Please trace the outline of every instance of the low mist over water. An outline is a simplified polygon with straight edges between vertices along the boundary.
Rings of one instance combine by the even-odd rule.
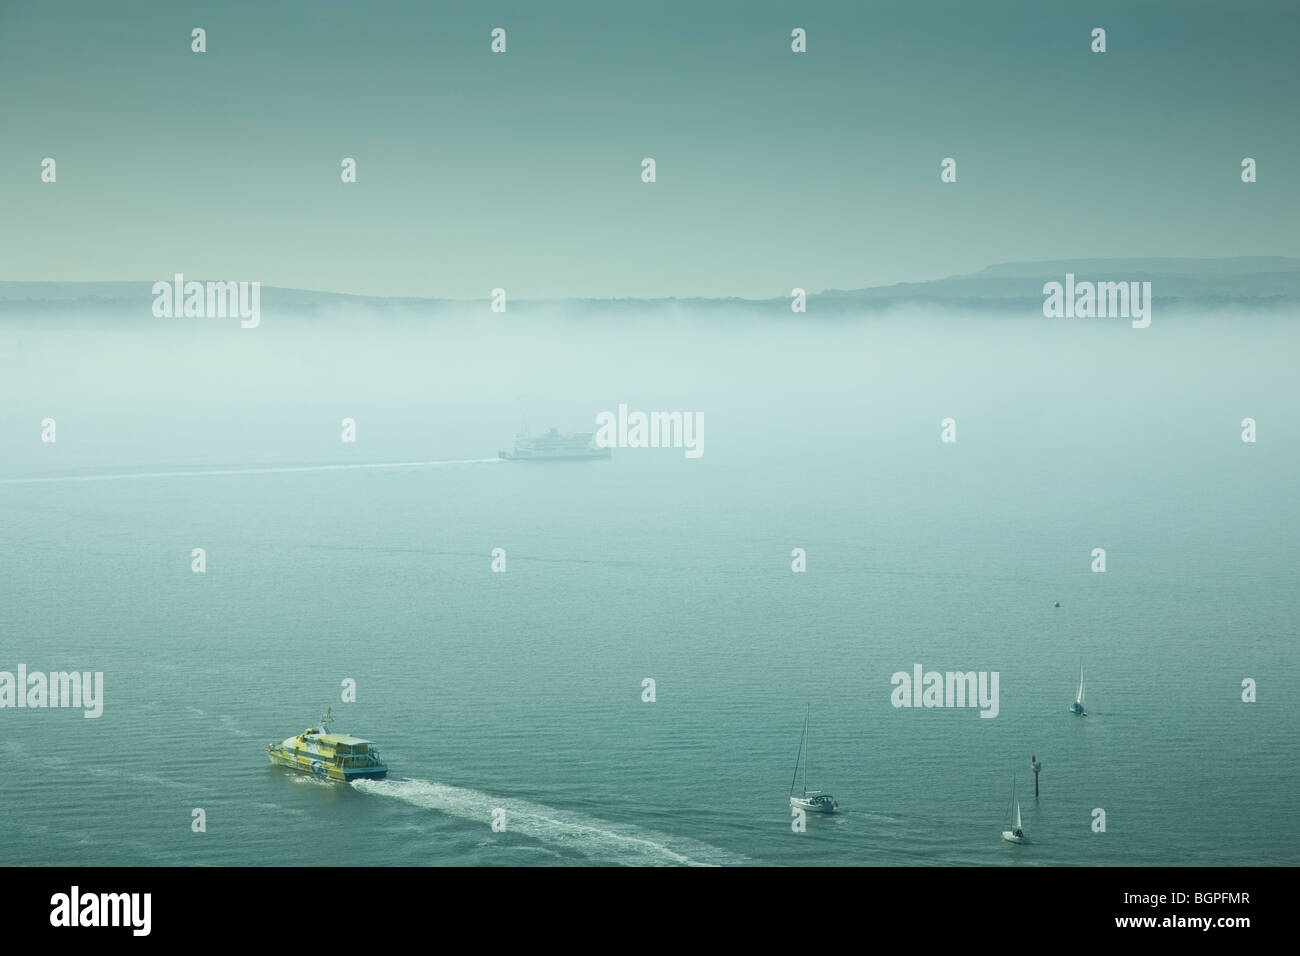
[[[1154,308],[1148,329],[1117,318],[1045,318],[1039,310],[911,306],[792,314],[787,303],[512,303],[503,315],[479,303],[346,301],[289,308],[266,297],[257,329],[227,318],[153,318],[145,283],[136,302],[81,300],[0,314],[0,670],[103,672],[103,716],[57,707],[6,721],[0,753],[32,773],[3,775],[0,850],[9,864],[384,863],[1300,864],[1300,822],[1295,806],[1296,536],[1300,332],[1287,311]],[[616,447],[606,462],[502,462],[518,433],[587,432],[618,407],[699,416],[702,449]],[[269,766],[263,746],[306,728],[332,705],[337,728],[381,744],[388,780],[327,785]],[[923,671],[999,673],[998,709],[893,706],[891,675]],[[787,793],[809,704],[808,784],[834,794],[843,811],[792,833]],[[1013,771],[1033,852],[1000,842]],[[1081,663],[1088,676],[1086,721],[1069,715]],[[207,833],[190,831],[195,807],[206,809]],[[356,681],[356,703],[339,702],[346,679]],[[1035,802],[1030,755],[1044,764]]]

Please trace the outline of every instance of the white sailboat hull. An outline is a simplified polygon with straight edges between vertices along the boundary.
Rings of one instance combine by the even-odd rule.
[[[832,798],[827,797],[820,801],[814,801],[814,798],[805,798],[792,795],[789,799],[791,808],[798,808],[810,812],[832,814],[837,812],[837,806]]]
[[[1023,836],[1017,836],[1011,831],[1002,831],[1002,838],[1006,841],[1015,844],[1027,844],[1030,842],[1028,838]]]

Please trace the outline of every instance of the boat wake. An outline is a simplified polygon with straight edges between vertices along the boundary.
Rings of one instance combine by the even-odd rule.
[[[389,469],[496,463],[501,462],[500,458],[482,458],[478,459],[457,459],[411,462],[365,463],[303,466],[142,472],[93,475],[59,476],[0,479],[0,485],[86,482],[152,478],[201,477],[236,475],[256,475],[374,469]]]
[[[483,792],[417,779],[390,778],[382,780],[356,780],[350,786],[363,793],[395,798],[418,807],[445,813],[481,824],[486,830],[492,821],[494,808],[503,808],[506,812],[507,832],[520,834],[557,848],[579,854],[596,863],[644,866],[708,866],[739,865],[752,862],[745,857],[699,841],[591,817],[583,813],[558,809],[521,800],[496,797]]]

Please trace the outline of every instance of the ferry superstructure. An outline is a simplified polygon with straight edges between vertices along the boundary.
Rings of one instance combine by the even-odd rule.
[[[555,427],[540,436],[517,435],[514,452],[500,451],[499,458],[506,460],[578,460],[607,459],[611,457],[611,449],[593,445],[593,433],[560,434]]]
[[[326,778],[343,781],[366,778],[383,778],[388,770],[373,742],[348,735],[330,733],[331,710],[327,710],[318,727],[312,727],[279,743],[271,743],[266,747],[271,763]]]

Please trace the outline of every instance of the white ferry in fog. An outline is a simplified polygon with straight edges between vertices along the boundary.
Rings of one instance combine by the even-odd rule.
[[[513,452],[499,451],[499,458],[506,460],[576,460],[607,459],[611,457],[611,449],[598,447],[593,442],[594,433],[560,434],[556,428],[551,428],[545,434],[534,436],[518,435]]]

